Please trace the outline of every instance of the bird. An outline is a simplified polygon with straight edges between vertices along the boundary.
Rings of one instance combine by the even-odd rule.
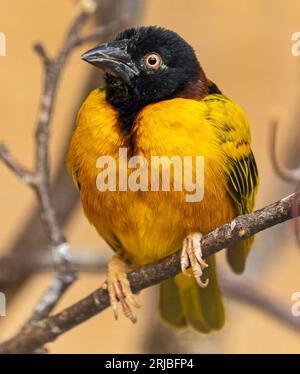
[[[102,70],[103,80],[89,95],[80,108],[70,144],[67,165],[79,191],[84,212],[89,221],[114,252],[107,269],[107,288],[113,313],[118,318],[120,305],[125,316],[135,323],[137,319],[136,310],[140,306],[132,292],[126,274],[130,269],[159,260],[181,249],[180,261],[182,273],[160,283],[158,305],[161,318],[167,325],[176,329],[190,328],[201,333],[208,333],[222,328],[225,320],[224,306],[218,281],[215,256],[203,259],[201,247],[201,237],[242,214],[253,211],[258,184],[258,171],[251,145],[250,126],[242,107],[223,94],[216,84],[208,79],[192,46],[175,32],[158,26],[141,26],[126,29],[118,33],[114,40],[91,49],[81,56],[82,60]],[[129,157],[141,157],[148,162],[152,156],[174,157],[200,156],[204,159],[203,196],[199,201],[187,202],[185,191],[159,189],[154,191],[149,188],[102,190],[97,187],[97,179],[99,175],[98,157],[106,157],[110,160],[120,161],[119,149],[125,149]],[[253,238],[229,246],[226,250],[227,261],[234,272],[239,274],[243,272]],[[119,164],[113,169],[118,179],[124,167],[129,174],[133,172],[128,166]],[[175,183],[174,170],[171,174],[171,183]],[[195,176],[194,166],[191,175]]]

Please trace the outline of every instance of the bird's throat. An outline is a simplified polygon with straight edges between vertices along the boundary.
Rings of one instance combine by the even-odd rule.
[[[129,87],[119,78],[108,75],[106,77],[106,100],[117,110],[119,117],[119,122],[122,129],[126,134],[130,134],[133,122],[136,114],[140,111],[144,104],[135,99],[134,91],[133,88]]]
[[[198,74],[193,81],[187,83],[183,88],[181,87],[170,96],[164,97],[159,100],[152,100],[148,96],[147,100],[142,100],[133,87],[128,86],[120,79],[111,75],[107,75],[105,80],[106,82],[106,99],[118,112],[120,125],[125,134],[130,135],[135,117],[140,110],[145,106],[151,103],[174,98],[181,98],[197,100],[201,100],[210,93],[209,82],[206,78],[202,69],[200,69]]]

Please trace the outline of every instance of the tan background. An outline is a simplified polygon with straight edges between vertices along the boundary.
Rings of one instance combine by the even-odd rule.
[[[282,162],[293,162],[292,157],[299,149],[299,87],[300,59],[291,55],[291,34],[300,29],[300,2],[296,0],[150,0],[146,0],[144,12],[140,24],[146,25],[155,24],[175,30],[193,45],[208,76],[217,83],[224,93],[233,98],[245,109],[252,125],[253,143],[261,177],[257,207],[261,207],[293,190],[293,186],[281,182],[271,169],[268,148],[268,125],[271,117],[278,116],[281,122],[279,150]],[[176,336],[160,328],[156,311],[153,305],[154,290],[146,290],[138,298],[143,307],[139,312],[139,322],[134,326],[123,318],[115,323],[110,309],[66,334],[53,344],[49,345],[51,352],[64,353],[116,353],[153,351],[161,341],[160,351],[211,352],[246,353],[255,352],[300,353],[300,342],[299,335],[268,316],[252,308],[226,300],[228,319],[226,326],[220,333],[205,337],[188,332]],[[7,57],[0,57],[0,137],[9,145],[20,160],[30,166],[33,159],[33,133],[42,80],[42,70],[38,59],[31,50],[32,43],[37,40],[44,40],[51,55],[61,44],[64,32],[74,13],[76,0],[0,0],[0,32],[5,32],[7,39]],[[300,254],[295,246],[290,223],[259,234],[244,277],[281,298],[282,302],[290,307],[292,293],[300,290],[299,270]],[[9,247],[24,223],[35,202],[32,192],[0,164],[0,250],[3,254]],[[63,75],[54,116],[51,150],[53,162],[56,167],[63,143],[64,135],[72,124],[72,114],[76,109],[75,104],[90,68],[77,58],[87,47],[76,51]],[[17,329],[28,314],[50,279],[48,275],[41,275],[32,278],[10,306],[7,317],[0,320],[0,340],[7,338]],[[74,248],[100,248],[106,252],[106,247],[87,222],[80,207],[76,212],[65,230]],[[68,293],[57,309],[68,305],[94,289],[103,281],[103,276],[82,274],[80,280]]]

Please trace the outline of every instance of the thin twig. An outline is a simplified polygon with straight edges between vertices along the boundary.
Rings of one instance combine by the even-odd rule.
[[[32,173],[19,163],[9,151],[5,145],[0,143],[0,158],[11,171],[15,174],[26,184],[30,184],[32,181]]]
[[[57,304],[65,292],[76,279],[76,275],[70,263],[69,245],[56,219],[50,198],[49,185],[49,163],[48,159],[49,139],[49,130],[57,87],[61,72],[70,54],[74,48],[89,40],[102,37],[109,34],[118,27],[119,20],[97,29],[89,35],[84,37],[80,37],[80,31],[92,13],[96,11],[98,5],[95,2],[93,7],[82,7],[79,13],[73,22],[68,32],[62,48],[55,59],[51,60],[47,55],[44,48],[39,43],[39,48],[35,47],[46,68],[46,75],[45,82],[36,134],[37,151],[36,152],[36,171],[35,178],[37,182],[35,186],[42,213],[42,219],[49,232],[50,241],[53,248],[54,256],[57,268],[55,277],[49,287],[45,292],[32,315],[29,322],[33,323],[47,316]]]
[[[47,231],[56,261],[56,271],[52,282],[49,287],[44,293],[29,321],[34,322],[47,316],[58,302],[69,287],[76,280],[76,274],[69,261],[68,244],[56,217],[51,200],[49,185],[49,137],[50,127],[57,89],[61,73],[69,56],[74,49],[84,43],[110,35],[120,27],[120,25],[125,25],[126,20],[121,18],[111,21],[107,25],[95,28],[90,34],[81,37],[80,32],[83,26],[90,17],[97,9],[99,2],[92,0],[81,0],[81,8],[71,25],[61,49],[55,58],[50,58],[43,44],[39,42],[34,45],[34,50],[40,58],[44,68],[45,75],[43,92],[40,107],[36,132],[36,163],[34,172],[25,175],[25,169],[14,160],[12,156],[7,153],[3,145],[0,150],[6,155],[10,155],[10,158],[3,159],[7,165],[6,159],[10,161],[9,166],[14,166],[13,171],[18,171],[18,175],[26,176],[28,181],[31,175],[30,182],[31,186],[36,192],[40,207],[40,215]]]
[[[69,259],[73,269],[77,271],[84,272],[100,272],[106,269],[106,265],[110,258],[109,252],[104,249],[100,248],[96,249],[87,248],[81,249],[75,249],[71,248],[69,251],[70,259]],[[45,248],[46,249],[41,249],[39,254],[32,260],[32,273],[45,272],[52,271],[55,266],[55,260],[53,255],[49,249]],[[0,282],[3,277],[7,277],[8,275],[2,273],[6,270],[4,269],[10,269],[16,264],[23,261],[23,256],[19,256],[13,255],[8,254],[8,255],[0,257],[1,263],[7,264],[7,266],[0,269]],[[0,249],[0,253],[6,251]]]
[[[46,51],[45,46],[41,43],[38,42],[34,44],[33,48],[36,53],[41,59],[43,63],[45,70],[45,72],[46,74],[49,67],[49,66],[52,62],[52,61],[48,55],[48,54]]]
[[[53,279],[49,287],[43,294],[29,320],[31,324],[45,317],[52,311],[68,288],[72,285],[76,278],[76,275],[69,262],[68,257],[68,250],[69,246],[61,228],[58,223],[52,205],[49,188],[49,138],[50,126],[54,107],[58,84],[62,70],[74,46],[74,41],[77,37],[79,32],[91,14],[81,9],[71,25],[63,45],[56,58],[51,60],[47,55],[45,48],[41,44],[35,45],[35,50],[40,57],[45,67],[45,74],[44,87],[40,106],[39,115],[36,131],[36,161],[34,178],[35,182],[34,186],[39,202],[41,210],[41,218],[48,232],[50,241],[56,260],[56,271]]]
[[[283,166],[279,163],[278,158],[276,154],[276,142],[278,135],[278,122],[274,120],[271,124],[270,129],[271,127],[270,134],[270,143],[271,161],[274,169],[279,176],[284,180],[290,182],[299,182],[300,180],[300,168],[294,169],[290,169]]]
[[[288,182],[296,182],[297,184],[296,188],[296,192],[300,190],[300,167],[295,169],[289,169],[284,167],[280,164],[276,155],[276,142],[278,135],[278,122],[274,120],[271,124],[270,137],[270,145],[271,161],[274,169],[278,176],[282,179]],[[300,247],[300,227],[299,218],[294,220],[295,236],[298,244]],[[296,217],[296,216],[293,212],[293,216]],[[297,206],[297,201],[296,204]]]
[[[6,149],[3,145],[0,148],[0,157],[20,178],[28,180],[30,176],[30,185],[35,191],[39,202],[41,214],[41,218],[47,231],[56,261],[56,271],[52,282],[41,298],[29,321],[35,322],[47,316],[58,302],[65,292],[77,277],[74,271],[70,266],[68,250],[69,246],[55,215],[51,200],[49,188],[49,135],[52,116],[58,84],[62,70],[70,54],[74,48],[84,42],[88,37],[82,38],[79,33],[91,14],[91,4],[95,4],[94,11],[97,5],[93,1],[85,2],[83,6],[75,18],[70,27],[63,45],[56,58],[50,59],[44,46],[40,43],[35,44],[34,49],[41,60],[43,64],[45,72],[44,86],[36,129],[36,146],[35,169],[33,173],[28,172],[24,167],[20,165]],[[111,33],[111,25],[108,26],[107,33]],[[104,26],[101,30],[102,34],[106,31]],[[100,29],[96,32],[100,35]]]
[[[45,226],[48,230],[50,241],[52,246],[58,246],[66,242],[64,235],[57,222],[50,198],[49,185],[49,137],[50,127],[55,101],[57,91],[57,87],[61,74],[61,72],[74,46],[74,39],[77,39],[80,30],[91,15],[81,9],[71,25],[63,45],[56,58],[50,60],[42,44],[35,45],[35,49],[42,60],[42,62],[47,64],[42,97],[40,105],[38,121],[36,128],[36,161],[34,179],[35,177],[35,187],[41,208],[41,216]]]
[[[34,324],[28,324],[14,337],[0,345],[0,353],[27,353],[32,352],[49,342],[53,341],[65,332],[84,322],[105,309],[109,306],[109,300],[106,283],[101,287],[88,296],[59,313],[55,315],[44,319]],[[300,216],[300,209],[299,200],[300,192],[291,195],[264,208],[243,216],[239,216],[229,223],[204,236],[201,241],[202,250],[204,259],[216,253],[237,241],[244,240],[263,230],[288,220],[292,218],[291,209],[297,204],[297,215]],[[147,264],[132,271],[127,274],[133,292],[137,293],[143,289],[154,285],[174,276],[180,272],[180,252],[177,252],[153,264]]]
[[[10,251],[12,257],[7,262],[5,257],[0,259],[0,289],[6,293],[8,300],[12,298],[13,296],[24,283],[34,269],[35,258],[39,257],[39,251],[46,252],[49,242],[41,225],[39,213],[35,208],[32,213],[28,215],[28,219],[24,228],[17,237]],[[85,4],[90,11],[91,4],[96,2],[100,4],[95,14],[96,25],[95,29],[91,33],[93,41],[96,31],[102,39],[112,38],[115,32],[119,31],[121,28],[131,26],[136,23],[143,8],[143,0],[124,0],[120,1],[110,0],[106,1],[98,0],[81,0],[81,4]],[[79,195],[72,183],[71,177],[67,174],[65,164],[65,154],[70,141],[69,134],[65,142],[64,150],[57,173],[51,188],[53,209],[54,208],[57,220],[60,226],[65,225],[68,221],[72,214],[76,205],[79,201]],[[77,108],[95,86],[95,82],[99,81],[99,73],[93,69],[80,94],[76,106]],[[44,47],[38,44],[36,51],[41,58],[46,70],[50,59]],[[108,35],[103,28],[98,26],[101,22],[108,27]],[[121,19],[119,27],[115,30],[114,28],[115,20]],[[89,35],[84,36],[78,35],[79,40],[84,38],[89,39]],[[22,257],[22,261],[19,261],[20,256]],[[81,45],[84,41],[79,42]],[[68,191],[67,195],[64,191]]]
[[[99,248],[96,250],[86,248],[84,249],[70,249],[70,261],[74,269],[80,272],[97,272],[98,274],[106,270],[107,264],[110,258],[109,252]],[[53,256],[47,255],[43,255],[36,259],[34,265],[34,271],[39,272],[48,271],[53,268],[54,265]]]

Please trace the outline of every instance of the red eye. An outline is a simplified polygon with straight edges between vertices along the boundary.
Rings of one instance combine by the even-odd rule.
[[[145,63],[147,67],[147,68],[152,69],[158,69],[161,65],[161,61],[162,63],[161,57],[156,53],[149,53],[145,58]]]

